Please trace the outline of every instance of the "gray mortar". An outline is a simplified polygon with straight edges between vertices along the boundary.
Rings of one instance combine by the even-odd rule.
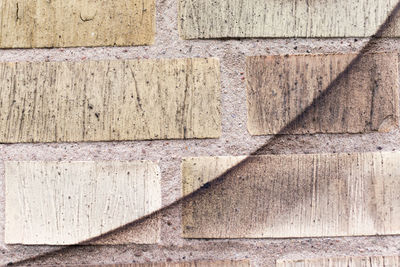
[[[369,39],[256,39],[234,40],[195,40],[187,41],[179,39],[177,27],[177,0],[157,0],[157,33],[154,45],[145,47],[130,47],[6,50],[0,50],[0,61],[71,61],[117,59],[150,58],[218,57],[221,62],[222,96],[222,135],[220,139],[208,140],[181,140],[118,142],[41,144],[26,144],[0,145],[0,264],[21,260],[46,252],[58,249],[57,247],[41,246],[4,245],[4,161],[11,160],[151,160],[159,163],[162,171],[163,204],[168,205],[181,196],[181,187],[180,162],[182,157],[193,156],[228,155],[248,155],[272,137],[251,137],[247,130],[245,82],[243,78],[245,57],[250,55],[340,53],[358,53]],[[187,240],[180,238],[180,207],[176,206],[163,212],[162,239],[159,245],[154,245],[77,246],[36,260],[29,261],[23,264],[82,264],[123,263],[157,261],[167,261],[227,259],[250,259],[254,266],[274,266],[275,259],[296,259],[312,257],[355,255],[400,255],[400,236],[372,237],[321,238],[281,239]],[[327,135],[289,136],[280,140],[270,151],[277,153],[348,152],[375,151],[379,149],[390,151],[400,149],[400,130],[386,134],[377,133],[358,135]],[[380,40],[374,51],[400,51],[400,40],[396,39]]]

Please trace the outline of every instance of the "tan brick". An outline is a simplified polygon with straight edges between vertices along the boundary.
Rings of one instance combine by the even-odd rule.
[[[400,258],[397,256],[366,256],[364,257],[351,257],[329,258],[323,258],[300,260],[278,260],[276,266],[279,267],[340,267],[344,266],[349,267],[400,267]]]
[[[179,28],[181,37],[185,39],[205,38],[246,37],[364,37],[374,35],[392,12],[398,2],[397,0],[356,0],[352,1],[342,0],[311,1],[297,0],[290,1],[282,0],[253,0],[249,1],[237,0],[221,0],[217,1],[207,0],[179,0]],[[388,35],[394,37],[400,35],[400,29],[393,29]]]
[[[158,166],[154,163],[142,161],[131,162],[5,162],[6,191],[6,208],[5,243],[10,244],[45,244],[60,245],[75,244],[101,235],[149,214],[161,208],[161,198],[160,171]],[[129,239],[121,240],[123,244],[130,241],[142,243],[152,243],[158,239],[159,230],[155,229],[154,231],[142,236],[143,240],[138,240],[141,236],[134,236]],[[106,240],[99,243],[117,243],[112,240]]]
[[[215,182],[210,183],[195,194],[183,204],[183,238],[270,238],[381,235],[400,234],[400,198],[398,192],[400,188],[400,170],[398,166],[400,152],[386,153],[322,154],[265,155],[248,157]],[[183,184],[192,184],[191,178],[203,181],[209,181],[216,178],[221,172],[221,168],[215,168],[216,164],[202,164],[202,168],[191,167],[192,172],[189,176],[187,170],[183,170]],[[209,162],[211,158],[187,159],[183,167],[197,164],[202,161]],[[233,162],[232,157],[217,157],[220,166],[222,161]]]
[[[220,84],[219,61],[215,59],[198,59],[103,61],[71,62],[0,63],[0,74],[2,78],[0,85],[0,142],[7,143],[30,142],[67,142],[90,141],[206,138],[216,138],[220,136],[221,129],[220,110]]]
[[[121,0],[111,1],[89,0],[69,1],[55,0],[49,1],[23,0],[3,0],[1,6],[2,25],[0,29],[0,48],[61,47],[92,46],[125,46],[150,44],[154,42],[155,28],[155,0]]]
[[[248,130],[253,135],[259,135],[283,133],[288,134],[325,133],[361,133],[377,131],[386,132],[397,128],[399,124],[398,65],[398,54],[386,53],[377,54],[367,54],[356,59],[356,54],[346,55],[306,55],[284,56],[257,56],[247,58],[247,86]],[[347,68],[351,63],[351,67]]]

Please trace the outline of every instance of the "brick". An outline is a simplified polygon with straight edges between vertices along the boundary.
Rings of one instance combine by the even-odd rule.
[[[378,53],[376,54],[366,54],[356,59],[356,54],[344,55],[305,55],[283,56],[262,56],[248,57],[246,61],[248,120],[248,130],[253,135],[264,135],[281,133],[288,134],[329,133],[362,133],[378,131],[384,133],[399,127],[398,60],[397,54],[391,53]],[[290,123],[291,127],[285,128]]]
[[[240,165],[232,169],[221,178],[208,184],[206,188],[200,190],[183,204],[182,221],[184,238],[275,238],[382,235],[400,234],[400,197],[398,193],[400,189],[400,169],[398,165],[400,153],[396,152],[373,153],[335,154],[314,154],[272,155],[252,156],[241,161]],[[203,164],[203,169],[192,167],[193,173],[182,177],[183,184],[191,184],[194,177],[203,181],[214,180],[221,171],[212,164]],[[187,159],[184,168],[190,164],[198,164],[203,158]],[[218,161],[234,162],[230,157],[216,157]],[[210,158],[205,158],[204,162],[209,162]],[[183,174],[188,172],[184,169]]]
[[[221,128],[220,109],[220,84],[219,61],[215,59],[198,59],[189,59],[108,61],[65,62],[42,62],[0,63],[0,74],[2,78],[0,85],[0,142],[5,143],[32,142],[63,142],[167,139],[216,138],[220,136]]]
[[[250,267],[250,262],[246,260],[235,261],[233,260],[226,260],[222,261],[204,261],[184,262],[180,262],[174,263],[176,262],[154,263],[146,263],[140,264],[142,263],[124,264],[103,265],[78,265],[80,266],[94,267],[98,266],[107,267]],[[73,265],[69,266],[73,267]]]
[[[1,7],[2,26],[0,30],[0,48],[29,48],[52,47],[99,46],[126,46],[152,44],[154,40],[155,30],[155,0],[128,0],[106,1],[95,0],[77,1],[67,1],[57,0],[47,1],[25,0],[3,0]]]
[[[203,186],[209,182],[214,178],[223,175],[227,171],[238,164],[247,158],[245,156],[239,157],[198,157],[184,158],[182,161],[182,177],[186,178],[182,182],[183,195],[185,196],[199,189]]]
[[[9,244],[33,244],[66,245],[82,242],[108,232],[149,214],[161,208],[161,199],[160,170],[156,164],[144,161],[130,162],[47,162],[33,161],[31,162],[5,162],[6,207],[5,242]],[[154,242],[155,237],[150,234],[143,236],[142,243]],[[113,243],[111,239],[101,243]],[[159,231],[155,230],[153,234],[158,235]],[[137,237],[131,239],[137,242]]]
[[[374,35],[392,12],[398,2],[397,0],[382,1],[378,0],[356,0],[352,1],[342,0],[311,1],[297,0],[292,1],[280,0],[273,0],[269,1],[259,0],[246,1],[238,0],[222,0],[218,1],[206,0],[179,0],[179,28],[181,37],[185,39],[210,38],[249,37],[365,37]],[[388,33],[392,38],[400,35],[400,29],[395,29]]]
[[[126,227],[121,228],[109,234],[101,236],[100,237],[83,244],[86,245],[109,245],[132,244],[156,244],[160,242],[161,234],[161,218],[152,216],[143,220],[138,223],[135,223]]]
[[[276,266],[279,267],[339,267],[343,266],[350,267],[386,267],[400,267],[400,257],[396,256],[365,256],[363,257],[351,257],[329,258],[323,258],[300,260],[278,260]]]

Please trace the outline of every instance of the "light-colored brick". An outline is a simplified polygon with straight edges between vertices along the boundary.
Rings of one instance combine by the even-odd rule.
[[[343,0],[308,1],[302,0],[267,0],[221,0],[217,1],[209,0],[179,0],[179,28],[181,37],[185,39],[208,38],[245,37],[364,37],[374,35],[392,12],[398,2],[397,0],[355,0],[351,1]],[[387,34],[392,37],[400,35],[400,29],[394,29]]]
[[[388,235],[400,234],[400,194],[400,181],[399,152],[376,153],[265,155],[246,158],[215,182],[210,183],[195,194],[183,204],[183,237],[188,238],[276,238],[341,236]],[[219,164],[209,164],[210,158],[188,158],[183,166],[183,184],[193,184],[192,178],[202,181],[211,181],[220,175],[222,162],[226,161],[228,166],[236,160],[229,157],[217,157]],[[188,166],[198,164],[202,162],[202,168]]]
[[[219,61],[215,59],[190,59],[136,60],[71,62],[0,63],[0,75],[2,79],[0,83],[0,142],[7,143],[30,142],[64,142],[161,139],[214,138],[220,137],[221,128],[220,107],[220,84]]]
[[[393,53],[364,54],[357,59],[355,54],[345,55],[336,54],[332,55],[259,56],[248,57],[246,65],[248,120],[248,130],[253,135],[261,135],[282,133],[287,134],[328,133],[361,133],[377,131],[386,132],[399,127],[398,60],[398,55]]]
[[[74,244],[91,239],[120,227],[149,214],[161,208],[161,199],[160,170],[156,164],[144,161],[128,162],[5,162],[6,191],[6,211],[5,242],[9,244],[41,244],[64,245]],[[138,240],[138,236],[134,236],[127,240],[122,240],[122,244],[128,241],[143,243],[154,243],[158,238],[159,231],[157,230],[140,236],[144,240]],[[99,243],[117,243],[112,240],[106,240]]]
[[[155,32],[155,0],[119,0],[111,1],[89,0],[68,1],[56,0],[49,1],[41,0],[3,0],[0,5],[2,22],[0,30],[0,48],[9,48],[62,47],[91,46],[122,46],[143,45],[153,43]]]

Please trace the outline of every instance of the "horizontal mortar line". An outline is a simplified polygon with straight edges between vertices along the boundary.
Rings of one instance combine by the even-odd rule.
[[[207,58],[211,57],[220,58],[222,63],[224,61],[223,57],[227,54],[223,51],[232,48],[230,43],[226,45],[216,48],[218,51],[208,54],[203,52],[199,53],[189,52],[181,52],[177,53],[173,52],[170,54],[159,53],[157,48],[153,51],[149,49],[137,50],[128,50],[125,55],[120,49],[108,48],[104,51],[108,55],[97,55],[104,50],[96,51],[79,51],[79,54],[73,55],[69,55],[69,52],[74,53],[77,51],[71,50],[60,51],[52,50],[47,50],[39,55],[29,50],[25,50],[21,53],[16,54],[15,51],[11,52],[0,52],[0,62],[22,62],[26,61],[33,62],[42,62],[45,60],[51,62],[55,61],[56,62],[82,62],[90,60],[92,61],[115,60],[149,59],[168,59],[191,58]],[[301,55],[305,54],[309,55],[328,54],[357,54],[362,48],[362,46],[353,47],[349,47],[345,49],[332,48],[321,52],[312,52],[315,50],[322,50],[319,48],[311,47],[316,44],[309,43],[310,47],[306,46],[303,44],[292,44],[302,46],[289,55]],[[288,47],[284,48],[286,52],[273,52],[260,50],[262,44],[255,48],[242,46],[242,50],[234,53],[230,53],[229,55],[235,55],[238,57],[242,57],[260,55],[278,55],[287,54]],[[376,52],[400,52],[400,45],[389,44],[391,46],[384,50],[377,50]],[[175,49],[176,45],[169,47],[162,47],[166,49]],[[153,54],[149,57],[143,57],[143,54]],[[8,58],[12,58],[15,57],[12,61]],[[244,55],[242,51],[246,51]],[[85,60],[81,58],[85,56]],[[203,47],[205,48],[209,46],[208,45]]]
[[[246,43],[246,40],[223,42],[217,40],[213,41],[208,40],[203,43],[199,43],[195,41],[183,42],[177,46],[176,43],[138,47],[95,47],[88,49],[82,50],[82,47],[74,48],[62,48],[40,49],[41,54],[37,55],[37,50],[25,49],[0,50],[0,62],[7,62],[7,57],[14,56],[18,56],[17,62],[26,60],[31,61],[40,61],[30,58],[33,56],[39,59],[44,58],[48,61],[47,56],[53,56],[57,54],[57,61],[82,61],[82,57],[85,56],[85,60],[96,59],[100,59],[97,52],[118,53],[115,55],[110,55],[102,56],[101,59],[116,60],[132,59],[130,54],[137,54],[141,59],[143,55],[154,54],[147,58],[195,57],[218,57],[226,54],[220,51],[237,47],[244,51],[250,51],[250,55],[256,55],[266,53],[271,54],[265,50],[265,48],[276,49],[275,47],[271,47],[271,40],[260,40],[254,47],[254,43]],[[353,38],[348,38],[348,42],[341,44],[343,40],[334,38],[318,39],[313,40],[304,38],[306,39],[282,39],[286,50],[291,47],[288,45],[297,45],[298,47],[294,54],[307,53],[307,50],[314,49],[318,49],[318,46],[325,45],[329,53],[358,53],[353,49],[362,49],[364,43],[373,39],[369,38],[355,42]],[[390,47],[387,48],[391,51],[396,51],[400,50],[400,44],[393,44],[389,42],[396,39],[382,39],[382,41],[388,40]],[[187,52],[183,50],[190,50],[190,45],[201,51],[201,54],[193,52]],[[212,52],[206,52],[205,48],[208,48],[211,44],[214,48]],[[307,48],[302,41],[306,41],[309,45]],[[349,47],[348,43],[355,44],[355,47]],[[264,46],[263,50],[259,50],[259,46]],[[343,48],[338,50],[338,44]],[[74,55],[68,55],[68,52],[74,53]],[[292,44],[286,42],[293,41]],[[127,50],[126,53],[121,51]],[[236,53],[240,54],[240,50]],[[169,50],[173,52],[166,52]]]
[[[171,151],[179,151],[180,155],[173,158],[177,159],[185,157],[204,156],[243,156],[243,154],[250,154],[255,149],[248,149],[247,146],[257,146],[261,143],[265,145],[266,139],[271,139],[275,136],[270,135],[258,136],[254,139],[240,139],[240,141],[247,142],[252,142],[240,148],[235,141],[230,142],[199,144],[190,143],[178,144],[171,144],[171,141],[155,145],[155,147],[148,147],[146,143],[130,143],[113,146],[112,152],[122,149],[145,149],[146,154],[140,156],[141,152],[132,152],[133,156],[149,160],[164,160],[166,156],[171,156],[169,152],[160,152],[160,146],[163,146]],[[88,155],[86,151],[92,148],[100,149],[108,148],[110,143],[99,142],[90,144],[82,143],[78,145],[83,145],[79,149],[84,151],[85,156],[82,157],[75,152],[70,153],[63,150],[66,148],[72,148],[77,145],[74,143],[50,143],[57,145],[54,147],[48,147],[48,144],[34,144],[30,143],[18,144],[0,144],[0,148],[2,147],[3,152],[0,156],[0,160],[10,160],[7,151],[12,151],[13,153],[20,152],[25,152],[27,148],[41,148],[45,151],[51,152],[55,154],[46,155],[40,160],[45,160],[68,161],[71,157],[75,160],[81,160],[90,159],[94,161],[102,160],[109,160],[109,154],[102,155],[92,151],[96,158],[93,159],[91,154]],[[321,139],[329,138],[330,141],[340,141],[346,138],[372,137],[377,140],[387,140],[388,136],[394,138],[399,135],[396,131],[391,133],[341,134],[319,134],[297,135],[284,135],[285,138],[292,140],[296,137],[296,141],[301,141],[302,138],[306,139],[318,136]],[[215,152],[215,147],[209,148],[203,145],[211,146],[222,145],[227,146],[235,144],[234,153],[229,153],[222,150]],[[113,159],[120,160],[134,160],[134,158],[124,156],[120,157],[114,154]],[[21,159],[35,161],[37,157],[30,157],[26,155]],[[353,150],[347,150],[335,149],[336,152],[349,152]],[[359,152],[373,152],[367,148]],[[62,160],[58,160],[59,156],[66,156]],[[201,151],[192,151],[197,148],[201,148]],[[291,154],[286,151],[278,154]],[[13,157],[14,161],[20,159]],[[186,145],[188,148],[187,152],[185,149]],[[301,152],[307,154],[309,152]]]

